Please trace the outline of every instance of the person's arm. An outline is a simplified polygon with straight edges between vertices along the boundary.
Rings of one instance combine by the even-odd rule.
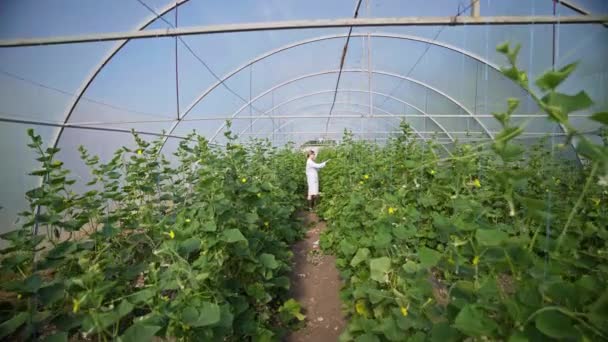
[[[326,162],[320,163],[315,163],[314,161],[310,160],[310,164],[313,168],[320,169],[324,167],[325,167]]]

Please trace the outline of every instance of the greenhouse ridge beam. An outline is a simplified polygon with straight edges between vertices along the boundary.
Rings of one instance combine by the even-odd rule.
[[[608,16],[585,15],[585,16],[486,16],[475,17],[465,16],[415,17],[367,18],[351,19],[301,20],[253,23],[212,25],[122,32],[89,34],[60,37],[2,40],[0,42],[0,47],[16,47],[67,44],[99,42],[133,39],[153,38],[224,33],[281,30],[325,28],[350,27],[412,26],[426,26],[487,25],[522,25],[565,24],[603,24],[608,22]]]

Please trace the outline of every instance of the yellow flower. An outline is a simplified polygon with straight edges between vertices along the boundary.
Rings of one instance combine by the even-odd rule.
[[[392,207],[389,207],[388,209],[388,213],[389,215],[393,215],[395,213],[396,209]]]
[[[247,178],[243,177],[241,180],[242,183],[246,183],[247,182]]]
[[[74,298],[73,301],[73,310],[72,308],[73,313],[75,313],[79,312],[80,308],[80,300]]]
[[[433,175],[437,172],[435,170],[431,170],[430,173],[432,175]]]
[[[365,174],[364,177],[364,179],[367,179],[365,180],[369,179],[369,175]]]
[[[406,307],[400,307],[400,309],[401,313],[404,317],[408,315],[408,308]]]
[[[138,149],[137,152],[138,155],[142,155],[143,151],[140,149]]]
[[[265,223],[264,221],[264,226],[268,227],[269,226],[269,222],[267,220]]]
[[[472,261],[473,266],[474,265],[478,265],[480,258],[479,256],[475,256]]]
[[[185,220],[186,223],[190,223],[191,221],[192,220],[188,218],[186,219]]]
[[[359,185],[363,185],[365,183],[363,181],[359,181]]]
[[[365,302],[363,299],[360,299],[356,301],[355,309],[358,314],[361,315],[367,316],[368,312],[366,307]]]
[[[168,233],[164,233],[168,235],[170,239],[174,239],[175,238],[175,234],[173,230],[169,230],[171,231]]]
[[[479,188],[481,187],[480,180],[476,178],[472,181],[472,185],[475,187]]]

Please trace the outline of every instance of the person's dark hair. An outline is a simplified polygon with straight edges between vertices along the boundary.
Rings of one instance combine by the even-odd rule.
[[[309,152],[308,150],[307,157],[311,157],[310,156],[315,154],[316,153],[312,150],[310,150]]]

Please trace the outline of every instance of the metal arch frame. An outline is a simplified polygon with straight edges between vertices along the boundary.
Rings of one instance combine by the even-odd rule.
[[[399,118],[399,116],[391,113],[378,107],[368,105],[359,103],[340,102],[336,102],[336,104],[346,104],[354,106],[359,106],[365,108],[373,108],[384,113],[389,116]],[[290,118],[284,123],[272,131],[271,134],[277,133],[277,131],[296,120],[298,118]],[[337,110],[340,112],[362,115],[357,118],[364,118],[366,117],[365,113],[353,110]],[[310,105],[301,107],[307,109],[313,107],[330,104],[331,105],[331,101],[330,103],[317,103]],[[246,134],[245,131],[251,127],[256,122],[253,122],[250,126],[246,128],[239,133],[239,136]],[[412,129],[423,139],[425,138],[414,128]],[[384,121],[388,121],[389,117],[383,117],[383,119],[388,119]],[[392,125],[394,127],[398,126]]]
[[[376,95],[382,96],[389,99],[399,102],[408,106],[412,108],[418,112],[424,115],[425,118],[429,118],[438,127],[453,141],[455,140],[448,131],[437,121],[433,117],[428,115],[425,111],[412,104],[408,102],[393,96],[385,93],[366,90],[350,89],[338,89],[338,92],[349,93],[360,93]],[[275,106],[261,115],[264,115],[292,102],[305,98],[318,95],[330,93],[334,93],[334,90],[324,90],[294,97],[283,102]],[[387,114],[397,116],[384,110],[379,107],[373,106],[367,106],[375,109],[379,110]],[[248,127],[243,130],[243,132],[253,126],[259,119],[255,119]]]
[[[117,43],[108,53],[105,58],[103,58],[101,62],[91,73],[85,80],[77,92],[75,97],[69,106],[64,116],[64,125],[68,123],[75,109],[90,86],[104,68],[113,58],[131,39],[127,39]],[[190,0],[177,0],[167,5],[158,12],[158,16],[153,14],[139,24],[137,31],[142,31],[162,17],[165,14],[189,1]],[[57,146],[62,135],[65,127],[61,127],[53,140],[53,147],[57,147]]]
[[[326,40],[345,38],[347,34],[334,34],[336,35],[321,36],[296,42],[280,47],[258,56],[250,60],[233,70],[209,87],[184,110],[181,116],[182,119],[189,114],[197,104],[201,101],[212,91],[224,82],[251,65],[281,52],[289,50],[296,47]],[[385,38],[415,41],[445,48],[452,51],[462,54],[490,67],[496,71],[500,71],[499,67],[489,61],[478,55],[450,44],[445,43],[430,39],[409,35],[382,33],[373,33],[368,36],[375,38]],[[169,130],[170,134],[179,124],[181,120],[172,125]],[[366,37],[368,34],[359,33],[350,35],[354,37]]]
[[[472,117],[482,128],[491,139],[493,139],[493,135],[481,121],[468,109],[462,104],[447,94],[425,83],[403,75],[382,71],[373,71],[372,69],[371,73],[393,77],[413,82],[442,96],[454,103]],[[304,75],[293,78],[276,85],[259,94],[250,100],[233,113],[232,118],[236,117],[241,112],[255,101],[273,91],[284,86],[300,80],[312,77],[341,72],[337,69],[335,70],[328,70]],[[371,71],[364,69],[342,69],[342,73],[368,73]],[[216,131],[209,141],[213,141],[225,126],[224,122]],[[173,131],[171,129],[169,133],[170,135]],[[174,125],[179,124],[176,121]],[[434,122],[437,122],[433,119]]]
[[[348,113],[361,115],[361,118],[365,118],[365,113],[360,111],[354,110],[338,110],[338,112]],[[287,121],[280,126],[273,130],[271,134],[275,134],[282,128],[289,124],[293,123],[294,119],[292,119]],[[350,105],[365,107],[366,108],[371,107],[368,105],[356,103],[346,103]],[[412,128],[414,132],[422,139],[425,140],[425,138],[419,131],[414,128]],[[380,108],[374,107],[375,108],[387,114],[388,115],[397,116]],[[320,104],[316,104],[303,107],[308,108],[321,105],[327,105],[327,103]],[[244,129],[238,136],[247,135]],[[259,131],[254,134],[261,134]],[[393,127],[397,127],[394,124]],[[370,133],[375,133],[374,131]]]
[[[198,103],[212,91],[224,82],[242,70],[255,63],[276,54],[299,46],[330,39],[338,39],[346,37],[346,34],[339,34],[335,35],[323,36],[300,41],[280,47],[250,60],[227,74],[201,94],[194,102],[185,109],[181,118],[185,117]],[[425,38],[408,35],[404,35],[384,33],[372,33],[369,37],[380,38],[388,38],[415,41],[445,48],[465,55],[498,71],[498,67],[480,56],[452,45]],[[94,70],[85,81],[78,91],[74,101],[70,104],[69,108],[64,117],[64,124],[67,124],[77,105],[86,91],[101,71],[109,62],[130,40],[128,39],[117,44]],[[157,17],[153,15],[143,22],[140,26],[139,31],[143,30],[161,17],[175,8],[185,3],[190,0],[177,0],[177,2],[168,5],[157,13],[160,15]],[[63,132],[61,127],[53,142],[53,146],[57,146]],[[169,130],[169,135],[173,132],[181,120],[172,125]],[[356,37],[363,37],[367,35],[363,34],[357,33],[350,35]]]

